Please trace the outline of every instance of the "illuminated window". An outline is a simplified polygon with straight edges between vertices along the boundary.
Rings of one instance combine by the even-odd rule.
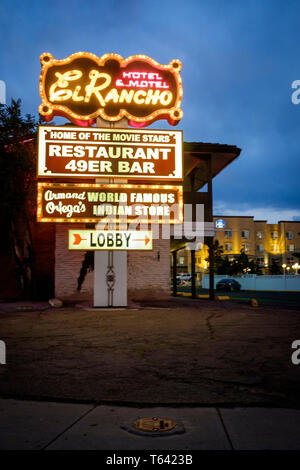
[[[271,238],[273,239],[277,239],[278,237],[278,232],[276,231],[272,231],[271,234]]]
[[[257,234],[257,238],[259,239],[263,239],[264,237],[264,232],[262,231],[258,231]]]
[[[225,243],[225,251],[232,251],[232,244],[230,243]]]
[[[259,244],[256,246],[256,250],[259,252],[263,252],[264,250],[264,245],[263,244]]]
[[[293,232],[289,232],[291,231],[287,232],[286,233],[286,238],[290,240],[293,239]]]
[[[225,231],[225,236],[227,239],[231,239],[232,237],[232,230],[230,229]]]
[[[179,257],[179,264],[182,265],[184,264],[184,257]]]
[[[249,244],[247,243],[243,243],[242,246],[242,250],[245,252],[249,252]]]
[[[295,250],[294,245],[295,244],[289,244],[288,247],[287,246],[289,252],[293,252]]]
[[[241,233],[241,237],[247,239],[249,238],[249,231],[247,230],[242,230]]]

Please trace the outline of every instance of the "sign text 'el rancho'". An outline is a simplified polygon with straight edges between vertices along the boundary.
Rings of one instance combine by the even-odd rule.
[[[167,119],[170,125],[176,125],[184,115],[180,108],[182,97],[182,86],[180,74],[181,62],[175,58],[167,65],[160,64],[153,59],[144,55],[129,56],[126,60],[117,54],[106,54],[100,57],[88,52],[77,52],[64,59],[57,60],[49,53],[45,52],[40,57],[42,68],[40,78],[40,93],[42,100],[39,110],[42,117],[48,122],[52,120],[55,115],[64,116],[77,125],[88,126],[95,123],[97,117],[114,122],[126,117],[130,126],[135,127],[143,127],[150,124],[158,119]]]

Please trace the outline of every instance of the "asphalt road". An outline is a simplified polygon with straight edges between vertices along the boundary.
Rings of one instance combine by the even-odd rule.
[[[217,294],[224,295],[228,295],[232,300],[244,302],[248,303],[250,299],[254,298],[258,301],[260,305],[264,306],[268,306],[277,308],[298,309],[300,310],[300,292],[257,291],[240,291],[236,292],[220,291],[216,291]],[[177,288],[178,292],[191,292],[191,286],[178,286]],[[197,289],[197,294],[207,294],[209,293],[208,289],[201,289]]]

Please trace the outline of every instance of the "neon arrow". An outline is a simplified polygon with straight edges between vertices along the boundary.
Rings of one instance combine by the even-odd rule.
[[[136,238],[132,241],[143,241],[145,244],[146,247],[147,245],[151,240],[146,234],[145,237],[146,238],[138,239]]]
[[[78,245],[82,242],[80,241],[87,240],[86,238],[83,238],[79,235],[81,234],[73,234],[74,238],[73,246],[74,245]]]

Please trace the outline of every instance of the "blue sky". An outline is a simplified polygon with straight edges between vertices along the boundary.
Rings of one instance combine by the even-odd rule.
[[[21,97],[23,104],[23,112],[37,115],[39,102],[38,83],[40,68],[39,56],[43,52],[51,52],[58,60],[82,49],[100,55],[113,51],[124,57],[135,54],[147,54],[165,65],[176,57],[183,62],[182,74],[184,95],[182,106],[184,116],[177,128],[183,130],[185,141],[217,142],[236,145],[242,148],[241,156],[214,180],[214,210],[216,214],[251,215],[274,222],[278,220],[300,219],[300,195],[299,186],[300,164],[300,105],[293,105],[291,99],[291,83],[300,78],[299,33],[300,1],[251,1],[152,0],[60,1],[0,0],[0,79],[6,82],[8,100]],[[167,122],[161,121],[151,127],[170,128]]]

